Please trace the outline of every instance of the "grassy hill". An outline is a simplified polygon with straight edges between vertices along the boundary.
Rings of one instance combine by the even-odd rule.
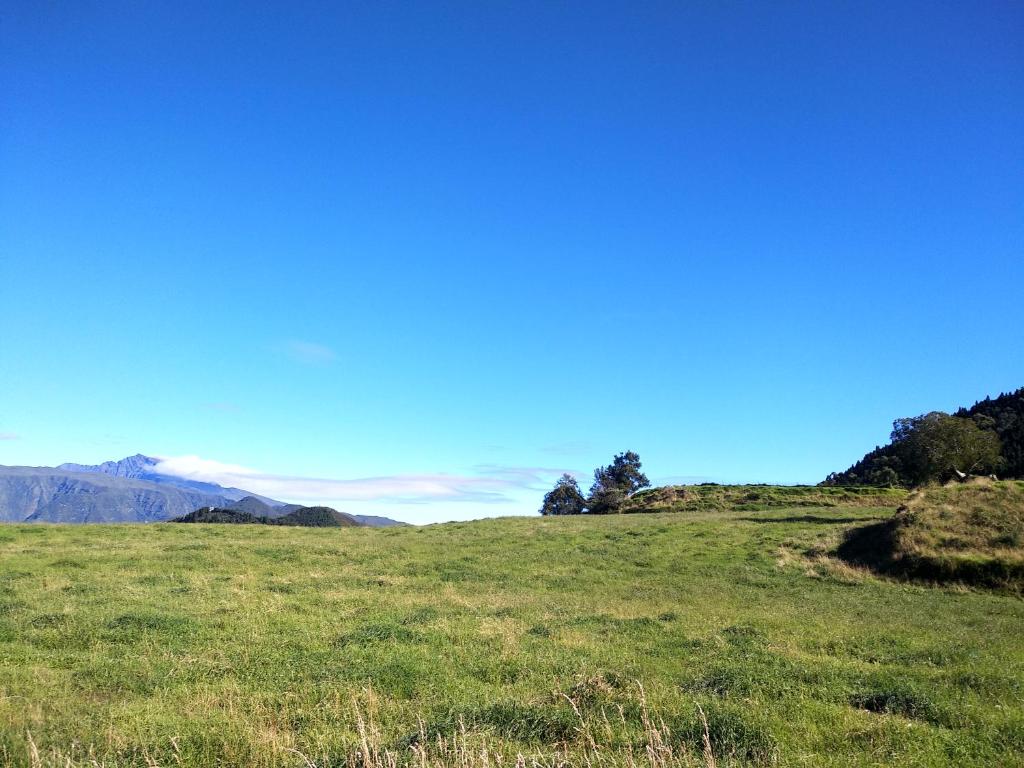
[[[365,765],[515,765],[515,755],[539,756],[543,764],[661,766],[1019,766],[1024,764],[1024,601],[1011,594],[907,584],[806,554],[837,543],[850,526],[871,525],[893,515],[896,504],[787,507],[599,517],[507,519],[416,528],[309,528],[235,525],[64,526],[14,525],[0,528],[0,765],[312,766]]]
[[[892,519],[853,530],[839,548],[839,555],[854,563],[867,565],[882,572],[922,579],[992,586],[1024,593],[1024,481],[995,481],[977,477],[968,483],[925,487],[914,492]]]

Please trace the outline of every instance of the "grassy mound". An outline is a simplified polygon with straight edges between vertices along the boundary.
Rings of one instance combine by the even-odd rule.
[[[701,484],[685,486],[666,486],[639,492],[629,499],[624,510],[628,513],[657,512],[753,511],[781,508],[810,507],[874,507],[897,506],[907,497],[904,489],[873,487],[840,487]]]
[[[911,494],[892,519],[850,531],[838,551],[839,556],[850,562],[871,567],[881,572],[934,581],[947,581],[1024,591],[1024,481],[993,481],[979,478],[968,483],[928,487]]]

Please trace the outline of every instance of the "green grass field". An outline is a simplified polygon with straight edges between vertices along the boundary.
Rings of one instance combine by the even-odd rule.
[[[846,528],[890,515],[894,508],[800,506],[791,508],[548,519],[508,519],[405,529],[307,529],[255,526],[175,525],[70,527],[15,525],[0,528],[0,762],[11,765],[312,766],[403,763],[513,766],[519,753],[547,764],[858,766],[1024,765],[1024,601],[1010,594],[903,583],[870,575],[825,556]],[[712,750],[705,754],[703,713]]]

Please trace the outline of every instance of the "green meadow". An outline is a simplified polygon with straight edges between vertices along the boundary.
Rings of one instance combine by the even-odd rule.
[[[16,766],[161,766],[532,765],[1020,766],[1024,758],[1024,601],[1009,592],[899,582],[842,564],[829,555],[845,530],[889,517],[896,506],[846,506],[796,506],[595,517],[515,518],[398,529],[312,529],[239,525],[11,526],[0,527],[0,764]]]

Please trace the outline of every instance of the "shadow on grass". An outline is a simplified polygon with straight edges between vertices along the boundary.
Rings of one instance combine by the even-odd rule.
[[[900,528],[908,523],[908,519],[897,516],[888,520],[854,528],[848,531],[835,553],[837,557],[851,564],[866,567],[882,575],[933,583],[959,583],[1020,593],[1024,588],[1024,564],[992,558],[960,558],[953,556],[927,556],[910,551],[900,540]]]
[[[855,528],[847,532],[836,551],[837,556],[848,563],[867,567],[883,573],[891,573],[896,572],[897,522],[894,518],[876,523]]]

